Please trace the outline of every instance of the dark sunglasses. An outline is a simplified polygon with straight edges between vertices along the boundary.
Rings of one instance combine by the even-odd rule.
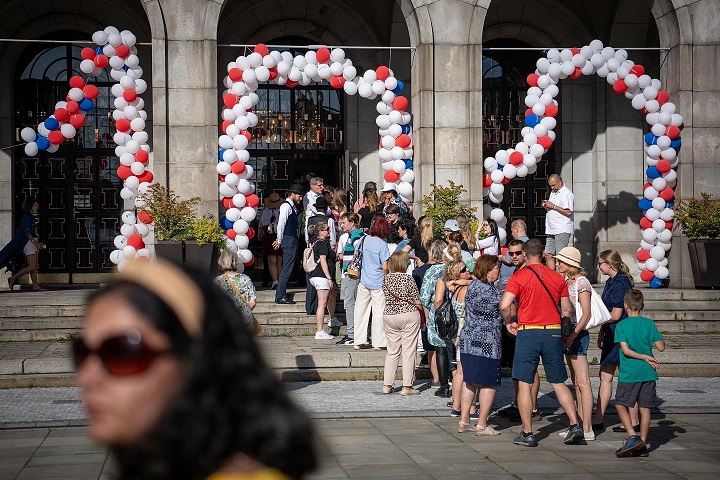
[[[460,274],[468,272],[468,268],[467,267],[463,267],[465,268],[461,269]]]
[[[82,337],[75,337],[72,342],[72,353],[76,371],[80,368],[90,355],[97,355],[108,373],[114,376],[128,376],[141,374],[148,370],[156,358],[169,352],[150,349],[143,341],[140,334],[137,330],[131,330],[126,334],[108,338],[103,341],[97,349],[90,349]]]
[[[512,257],[514,256],[518,256],[522,254],[524,252],[520,251],[512,252],[514,251],[507,251],[508,255]]]

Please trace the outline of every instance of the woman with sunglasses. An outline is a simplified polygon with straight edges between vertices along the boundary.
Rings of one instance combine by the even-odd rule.
[[[317,299],[316,318],[317,328],[315,336],[315,340],[329,340],[335,337],[324,331],[324,319],[326,306],[331,320],[335,317],[336,297],[335,280],[334,280],[336,256],[330,243],[330,226],[326,223],[320,223],[310,227],[311,236],[318,238],[313,244],[312,250],[317,266],[309,276],[310,283],[317,291]]]
[[[496,221],[492,219],[487,219],[479,224],[477,234],[478,238],[480,238],[480,232],[482,231],[484,238],[478,240],[477,245],[478,251],[477,249],[473,255],[476,259],[481,255],[499,255],[500,251],[500,245],[498,233],[498,227]]]
[[[275,479],[300,478],[316,466],[312,429],[308,417],[291,401],[265,361],[244,325],[236,320],[235,306],[225,294],[201,275],[190,273],[164,260],[153,262],[133,262],[115,276],[112,283],[90,297],[82,335],[73,340],[73,352],[77,378],[90,419],[89,435],[97,442],[110,448],[117,466],[119,478],[148,479]]]

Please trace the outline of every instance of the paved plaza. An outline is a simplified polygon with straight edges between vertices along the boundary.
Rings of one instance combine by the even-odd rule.
[[[648,458],[616,459],[613,453],[623,438],[623,434],[607,431],[586,445],[566,446],[556,434],[566,425],[549,384],[543,382],[539,406],[544,416],[533,425],[540,441],[539,448],[529,449],[513,445],[511,440],[520,430],[519,423],[495,415],[490,421],[503,433],[499,437],[481,438],[469,433],[456,434],[457,419],[451,418],[445,400],[434,396],[425,383],[417,383],[423,394],[412,397],[380,394],[381,381],[297,382],[284,383],[295,400],[312,414],[321,439],[320,454],[321,468],[310,478],[491,478],[495,479],[574,478],[660,478],[715,479],[720,472],[720,406],[715,394],[720,388],[720,378],[661,378],[658,384],[659,407],[654,413],[650,433],[651,452]],[[0,390],[0,479],[112,479],[112,463],[104,449],[94,445],[85,435],[86,417],[76,387]],[[512,384],[505,378],[495,401],[496,409],[512,400]],[[617,416],[610,415],[608,425],[617,424]]]

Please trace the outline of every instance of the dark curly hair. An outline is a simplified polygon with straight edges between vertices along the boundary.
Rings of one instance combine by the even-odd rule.
[[[243,454],[292,478],[299,478],[316,467],[315,436],[308,417],[290,399],[284,388],[264,360],[254,340],[237,318],[235,307],[226,295],[201,274],[185,270],[188,276],[201,292],[206,305],[200,339],[192,341],[171,308],[157,296],[139,285],[125,281],[114,283],[92,295],[89,304],[109,295],[119,296],[150,321],[170,338],[173,352],[186,366],[187,376],[183,387],[167,407],[157,425],[141,439],[131,444],[110,447],[118,466],[118,477],[125,479],[203,479],[215,472],[237,453]]]

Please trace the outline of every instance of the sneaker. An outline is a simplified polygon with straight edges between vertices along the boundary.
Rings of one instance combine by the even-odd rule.
[[[461,411],[459,410],[451,409],[451,411],[450,416],[456,418],[461,416]]]
[[[498,415],[502,417],[512,418],[519,417],[519,411],[517,407],[513,403],[506,407],[501,408],[497,412]]]
[[[437,389],[441,387],[441,384],[438,380],[437,382],[433,381],[430,384],[430,388]]]
[[[577,444],[584,439],[584,433],[581,427],[577,424],[570,429],[565,437],[564,442],[566,444]]]
[[[479,418],[479,410],[474,411],[476,412],[471,412],[469,416],[470,419],[473,420],[478,420]]]
[[[543,416],[543,414],[538,410],[533,410],[532,413],[532,419],[535,420],[541,419]]]
[[[388,385],[384,385],[383,388],[382,393],[385,394],[389,394],[393,393],[394,389],[393,386]]]
[[[568,430],[567,428],[563,430],[559,432],[558,431],[558,436],[562,438],[565,438],[569,432],[569,428]]]
[[[329,319],[328,323],[329,327],[339,327],[343,325],[343,322],[341,321],[336,317],[333,317]]]
[[[325,330],[316,332],[314,339],[318,340],[330,340],[335,338],[334,336],[330,335],[326,332],[324,331]]]
[[[353,339],[352,338],[345,335],[342,339],[335,343],[338,345],[353,345],[354,343]]]
[[[631,456],[636,457],[648,457],[649,455],[649,451],[650,445],[646,442],[645,446],[633,452]]]
[[[362,350],[371,348],[372,347],[368,344],[360,344],[358,345],[354,345],[354,347],[353,348],[357,350]]]
[[[411,387],[403,387],[400,393],[403,396],[408,396],[419,395],[420,391]]]
[[[515,445],[519,445],[527,447],[536,447],[538,444],[536,437],[531,433],[527,435],[521,433],[516,437],[514,438],[513,442]]]
[[[637,452],[641,450],[646,446],[640,436],[636,435],[629,437],[624,441],[622,446],[615,453],[618,458],[633,456]]]
[[[439,387],[435,392],[435,396],[437,396],[443,398],[451,398],[452,396],[452,392],[449,386]]]
[[[584,432],[584,440],[587,441],[594,441],[596,438],[594,431],[589,431],[591,432]]]

